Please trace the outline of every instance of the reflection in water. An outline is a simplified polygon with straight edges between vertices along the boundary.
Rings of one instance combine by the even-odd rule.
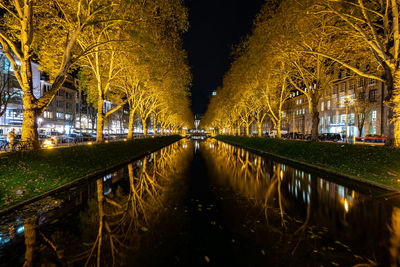
[[[365,194],[359,188],[342,186],[314,174],[266,159],[242,149],[213,140],[201,141],[180,140],[181,141],[95,180],[34,203],[8,216],[0,217],[0,266],[80,266],[185,265],[189,266],[205,263],[229,263],[240,265],[263,266],[313,266],[317,265],[370,266],[378,264],[384,266],[396,266],[400,264],[400,209],[374,193]]]
[[[40,231],[46,232],[45,225],[49,223],[45,214],[30,214],[24,224],[25,253],[24,266],[52,265],[65,265],[104,266],[119,266],[127,264],[126,260],[129,255],[126,251],[131,251],[137,244],[140,234],[148,231],[158,214],[167,201],[164,197],[172,180],[178,178],[190,162],[190,153],[187,149],[186,139],[176,143],[148,156],[141,160],[128,164],[126,168],[120,170],[96,180],[85,188],[95,188],[88,193],[87,208],[81,211],[79,217],[73,213],[66,224],[52,225],[49,237]],[[71,198],[68,194],[62,201],[65,206],[77,204],[81,205],[83,199]],[[12,255],[6,252],[3,256],[7,256],[7,265],[18,265],[18,259],[11,259]],[[8,235],[10,251],[14,242],[17,246],[18,239]],[[40,219],[42,225],[37,225]],[[0,236],[4,238],[4,231]],[[189,160],[183,161],[183,157]],[[3,252],[7,249],[3,247]]]
[[[400,232],[400,212],[389,205],[341,185],[329,181],[312,174],[278,163],[266,160],[260,156],[250,153],[246,150],[213,140],[209,140],[203,147],[202,151],[209,167],[212,171],[218,186],[230,188],[244,197],[254,209],[262,210],[270,231],[277,233],[282,237],[274,237],[280,240],[285,239],[291,245],[284,247],[291,255],[295,255],[300,247],[305,248],[311,253],[327,256],[332,252],[331,256],[340,258],[341,252],[349,264],[358,263],[373,264],[377,261],[389,264],[388,258],[395,267],[399,262]],[[388,232],[388,223],[393,224]]]
[[[393,209],[392,218],[392,224],[390,228],[391,234],[392,234],[390,238],[390,246],[391,262],[391,266],[399,266],[400,264],[399,249],[400,251],[400,210],[399,208],[395,208]]]

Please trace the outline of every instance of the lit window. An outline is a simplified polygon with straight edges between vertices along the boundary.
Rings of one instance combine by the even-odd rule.
[[[321,110],[323,113],[324,109],[324,102],[321,102]]]
[[[331,101],[329,99],[327,102],[327,110],[330,110],[331,105]]]
[[[377,117],[377,113],[376,110],[372,110],[371,113],[371,120],[372,122],[376,122]]]
[[[44,111],[43,116],[45,118],[53,118],[53,113],[48,111]]]
[[[56,118],[59,119],[64,119],[64,113],[58,112],[56,114]]]
[[[354,125],[355,121],[355,114],[353,113],[351,113],[349,117],[349,121],[348,122],[350,125]]]
[[[342,114],[341,116],[340,114],[340,123],[346,123],[346,114]]]

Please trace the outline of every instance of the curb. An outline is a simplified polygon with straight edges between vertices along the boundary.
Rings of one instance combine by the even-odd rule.
[[[107,173],[120,168],[125,165],[130,163],[159,150],[175,143],[183,138],[179,138],[179,139],[171,142],[167,144],[161,146],[141,153],[127,160],[118,163],[88,175],[78,178],[73,181],[63,185],[39,195],[24,201],[16,204],[10,207],[0,210],[0,217],[8,214],[21,207],[37,201],[42,199],[57,192],[65,190],[77,185],[82,182],[90,180]]]
[[[371,181],[358,178],[357,177],[338,172],[322,167],[307,163],[302,161],[296,160],[283,156],[278,155],[273,153],[264,151],[260,149],[251,148],[241,144],[235,143],[235,142],[216,139],[217,140],[229,144],[246,149],[254,153],[272,157],[289,162],[289,163],[301,165],[306,167],[312,169],[325,173],[329,175],[334,176],[341,178],[348,179],[358,184],[362,184],[372,186],[376,188],[387,192],[387,191],[396,193],[400,193],[400,189],[398,189]]]

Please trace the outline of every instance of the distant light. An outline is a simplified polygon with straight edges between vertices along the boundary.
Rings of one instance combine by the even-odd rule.
[[[212,93],[213,96],[216,96],[217,94],[216,90],[215,92],[214,90]]]
[[[25,232],[24,231],[24,226],[20,226],[22,227],[17,228],[16,232],[19,233]]]
[[[91,142],[86,143],[89,145],[90,145],[94,144]]]
[[[349,210],[349,208],[347,200],[345,198],[344,203],[344,207],[346,212],[350,211]]]

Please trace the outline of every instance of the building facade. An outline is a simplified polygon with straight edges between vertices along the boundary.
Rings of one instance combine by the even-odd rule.
[[[81,132],[92,133],[96,131],[96,124],[97,110],[87,100],[86,95],[79,90],[79,81],[75,78],[69,75],[46,109],[38,120],[38,130],[40,135],[52,135],[56,133],[65,134],[69,134],[75,132]],[[0,118],[0,135],[7,135],[9,131],[14,128],[17,134],[21,133],[24,106],[22,100],[23,92],[13,74],[13,71],[8,60],[0,51],[0,70],[1,74],[9,79],[8,90],[13,90],[13,96],[11,100],[8,104],[5,113]],[[129,115],[129,112],[122,108],[106,118],[104,128],[104,134],[126,133]],[[32,62],[33,81],[34,93],[35,97],[39,98],[51,89],[51,84],[45,74],[39,70],[39,64]],[[112,103],[106,101],[104,107],[106,112],[114,107]],[[5,86],[5,79],[0,79],[0,86]]]
[[[338,133],[344,136],[355,136],[378,135],[387,135],[389,123],[387,118],[388,112],[388,108],[384,103],[384,99],[387,94],[387,90],[383,83],[373,79],[353,76],[349,76],[333,84],[333,86],[321,92],[318,107],[319,116],[320,120],[319,125],[319,133]],[[307,96],[298,91],[293,91],[290,98],[285,106],[285,120],[282,124],[282,129],[291,132],[296,132],[306,134],[311,134],[312,122]]]

